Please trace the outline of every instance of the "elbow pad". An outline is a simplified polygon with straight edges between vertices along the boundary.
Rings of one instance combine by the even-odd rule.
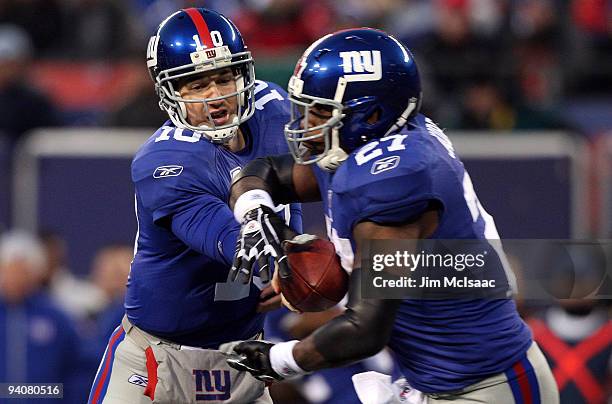
[[[293,180],[293,166],[295,162],[290,154],[281,155],[258,158],[248,163],[234,178],[232,182],[234,184],[243,178],[251,176],[257,177],[264,181],[269,188],[268,191],[276,203],[288,203],[293,202],[299,199],[295,191]]]

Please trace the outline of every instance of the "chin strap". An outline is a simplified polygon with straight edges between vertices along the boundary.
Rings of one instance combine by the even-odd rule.
[[[317,162],[317,165],[321,168],[327,171],[334,171],[348,158],[348,154],[343,150],[339,147],[332,147],[322,159]]]
[[[396,131],[404,126],[407,122],[411,116],[413,112],[418,106],[420,98],[411,98],[407,106],[407,107],[396,121],[387,131],[383,137],[388,135]]]
[[[317,161],[317,165],[324,170],[329,171],[334,171],[348,158],[348,154],[340,147],[339,140],[339,128],[333,128],[332,133],[331,140],[332,140],[330,149],[327,152],[324,157]]]
[[[237,116],[235,116],[232,122],[236,125],[231,127],[223,129],[216,129],[218,130],[211,129],[207,126],[203,125],[197,128],[197,131],[201,133],[209,139],[212,143],[221,144],[225,144],[231,140],[237,133],[238,129],[238,122],[239,120]]]

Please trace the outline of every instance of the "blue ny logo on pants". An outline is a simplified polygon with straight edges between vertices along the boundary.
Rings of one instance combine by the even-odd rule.
[[[207,401],[226,400],[230,398],[231,379],[229,370],[206,370],[194,369],[193,374],[195,378],[196,394],[195,401]]]

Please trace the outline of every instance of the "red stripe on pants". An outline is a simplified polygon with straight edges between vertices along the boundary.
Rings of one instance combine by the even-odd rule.
[[[153,402],[157,383],[157,372],[158,364],[154,355],[152,348],[148,347],[145,351],[146,360],[147,376],[148,379],[146,387],[143,394],[149,397]]]

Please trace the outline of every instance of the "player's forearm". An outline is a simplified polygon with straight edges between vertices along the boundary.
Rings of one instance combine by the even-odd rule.
[[[381,301],[369,302],[364,305],[358,305],[353,309],[349,309],[342,315],[332,320],[294,347],[293,354],[299,366],[306,370],[315,370],[320,368],[341,366],[373,356],[385,347],[390,337],[396,308],[396,301]],[[342,349],[338,349],[338,342],[342,340]]]
[[[294,345],[293,351],[293,355],[298,365],[303,369],[307,371],[313,371],[324,368],[332,367],[336,366],[325,358],[321,353],[317,351],[313,338],[309,337]]]
[[[202,197],[200,203],[173,216],[171,223],[172,232],[184,243],[196,251],[212,259],[225,265],[230,265],[233,259],[239,227],[235,221],[232,213],[222,201],[209,198]]]
[[[296,344],[293,350],[293,354],[297,364],[303,369],[307,371],[312,371],[324,368],[337,367],[343,366],[369,357],[374,355],[384,348],[386,341],[379,340],[375,330],[370,330],[366,333],[355,329],[353,324],[351,324],[344,319],[339,319],[341,329],[332,330],[328,329],[323,330],[326,334],[318,338],[314,336],[310,336]],[[342,349],[338,349],[338,341],[342,341]],[[334,329],[336,325],[330,324]],[[322,349],[326,354],[321,353]]]
[[[269,188],[266,183],[262,178],[255,176],[249,176],[247,177],[243,177],[233,183],[231,187],[229,205],[231,209],[234,209],[236,202],[240,196],[249,191],[254,190],[263,190],[270,193]]]
[[[385,347],[390,337],[395,318],[395,314],[401,301],[395,300],[361,299],[361,268],[355,268],[351,274],[349,283],[348,308],[343,314],[331,320],[317,330],[308,337],[294,345],[292,352],[294,360],[298,367],[306,371],[313,371],[321,368],[342,366],[374,355]],[[338,349],[340,342],[343,349]]]
[[[270,351],[270,363],[273,370],[284,378],[297,374],[302,374],[324,368],[343,366],[373,356],[385,347],[389,339],[397,306],[399,301],[379,301],[361,312],[359,307],[354,310],[348,310],[343,315],[332,320],[308,337],[301,341],[290,341],[274,345]]]
[[[280,155],[256,159],[248,163],[240,172],[234,180],[231,188],[230,197],[230,207],[233,209],[238,198],[246,192],[254,190],[263,190],[270,194],[275,204],[282,203],[298,202],[299,198],[295,190],[292,173],[294,161],[290,155]]]

